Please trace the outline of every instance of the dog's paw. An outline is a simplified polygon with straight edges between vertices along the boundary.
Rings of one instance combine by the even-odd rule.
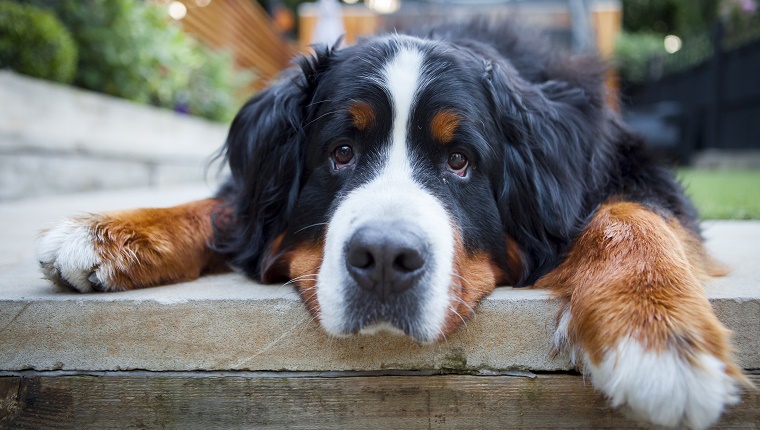
[[[648,350],[637,341],[628,338],[619,342],[615,348],[608,350],[601,361],[594,366],[586,356],[584,371],[589,375],[593,385],[607,395],[613,407],[620,407],[634,419],[665,427],[685,427],[691,429],[706,429],[717,422],[726,406],[736,404],[739,400],[739,382],[732,376],[728,365],[718,358],[705,352],[681,353],[674,349],[659,351]]]
[[[77,290],[81,292],[104,291],[111,291],[120,289],[112,281],[112,270],[109,264],[103,262],[101,244],[94,233],[94,227],[100,219],[95,215],[82,217],[67,219],[57,225],[51,229],[43,232],[38,240],[36,250],[36,256],[44,276],[56,284]]]

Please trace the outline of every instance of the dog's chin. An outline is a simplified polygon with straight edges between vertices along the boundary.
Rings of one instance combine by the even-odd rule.
[[[392,335],[401,336],[408,336],[403,330],[398,328],[387,322],[380,322],[361,328],[358,332],[358,334],[363,335],[373,335],[384,332]]]
[[[384,334],[400,337],[408,337],[420,345],[430,345],[436,343],[439,338],[426,336],[422,333],[402,329],[386,321],[382,321],[369,324],[365,326],[356,328],[352,330],[340,331],[330,330],[323,326],[328,335],[338,338],[349,338],[357,336],[372,336]]]

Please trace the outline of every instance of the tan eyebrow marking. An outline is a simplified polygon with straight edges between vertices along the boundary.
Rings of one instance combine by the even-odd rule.
[[[356,102],[349,107],[349,112],[352,117],[354,126],[361,131],[363,131],[367,128],[373,125],[375,118],[375,113],[371,106],[364,102]]]
[[[460,120],[457,114],[449,110],[441,110],[432,119],[430,124],[432,136],[441,143],[448,143],[452,141]]]

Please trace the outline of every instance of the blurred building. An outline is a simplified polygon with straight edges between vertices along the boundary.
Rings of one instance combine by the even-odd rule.
[[[512,20],[527,26],[538,29],[556,45],[576,52],[596,50],[606,61],[613,57],[616,39],[622,28],[622,8],[620,0],[364,0],[344,0],[343,11],[343,22],[346,33],[343,43],[353,44],[358,37],[374,34],[378,32],[420,28],[438,23],[463,21],[477,17],[485,17],[493,21],[501,22]],[[316,3],[302,3],[299,8],[299,41],[302,50],[307,50],[318,21],[318,8]],[[613,108],[618,109],[618,76],[611,69],[607,74],[608,101]]]
[[[615,40],[622,27],[622,8],[619,0],[408,0],[368,0],[364,2],[348,0],[343,6],[344,24],[346,31],[345,43],[353,44],[358,36],[373,34],[379,31],[420,27],[442,22],[454,22],[484,16],[495,21],[517,20],[526,25],[538,28],[559,45],[570,49],[581,50],[596,47],[603,57],[608,58],[613,54]],[[316,3],[304,3],[299,8],[299,41],[302,47],[309,46],[318,16]]]
[[[615,39],[621,30],[622,16],[620,0],[343,0],[340,7],[345,35],[343,44],[354,44],[359,37],[397,29],[416,28],[442,22],[466,20],[479,15],[495,20],[513,19],[539,29],[560,46],[578,51],[596,48],[605,59],[613,55]],[[258,89],[265,87],[277,73],[287,67],[292,56],[299,50],[307,50],[313,40],[320,12],[319,2],[301,4],[298,9],[298,45],[292,44],[285,35],[293,26],[283,27],[276,13],[278,2],[268,14],[255,0],[154,0],[155,3],[177,5],[176,14],[171,15],[189,32],[212,47],[232,50],[238,67],[254,72],[253,88]]]

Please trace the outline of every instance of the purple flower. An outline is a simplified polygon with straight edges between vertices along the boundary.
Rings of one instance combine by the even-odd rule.
[[[741,10],[748,14],[754,14],[757,10],[757,4],[755,0],[738,0],[739,8],[740,6]]]

